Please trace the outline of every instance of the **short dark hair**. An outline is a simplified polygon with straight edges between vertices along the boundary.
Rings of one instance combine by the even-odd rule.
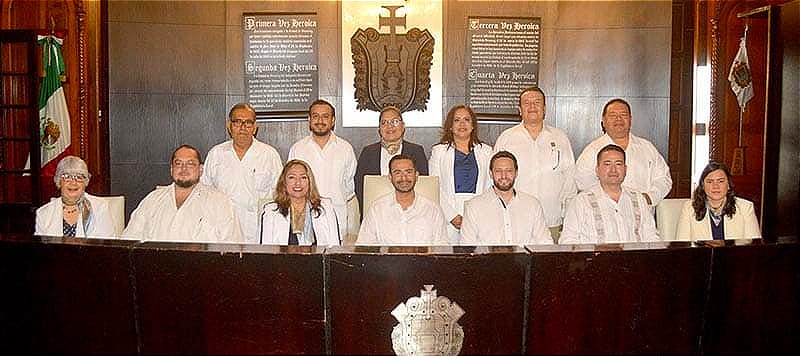
[[[610,151],[616,151],[621,153],[623,157],[623,161],[626,162],[626,154],[623,148],[615,144],[609,144],[600,149],[596,157],[596,165],[599,165],[600,161],[600,156],[604,153]]]
[[[311,103],[308,110],[309,114],[310,113],[313,106],[320,105],[324,105],[329,106],[332,112],[332,116],[335,117],[335,110],[334,106],[325,100],[321,99],[318,99]]]
[[[518,101],[518,106],[522,106],[522,101],[521,103],[522,97],[523,95],[529,92],[537,92],[541,94],[544,101],[546,98],[546,96],[542,89],[536,86],[532,86],[525,89],[520,93]]]
[[[228,116],[229,120],[233,118],[233,114],[235,111],[242,110],[248,111],[252,113],[253,117],[255,117],[256,113],[254,109],[250,104],[245,102],[241,102],[234,105],[230,110]]]
[[[201,164],[203,163],[201,153],[196,148],[192,146],[187,144],[183,144],[174,150],[171,157],[170,164],[174,161],[177,151],[183,148],[185,148],[190,149],[194,151],[197,157],[199,163]]]
[[[629,103],[623,99],[619,98],[615,98],[606,103],[603,109],[602,116],[605,116],[608,108],[611,104],[618,103],[624,104],[628,110],[629,113],[631,113],[631,109]]]
[[[494,164],[497,159],[503,158],[507,158],[512,160],[514,164],[514,168],[518,171],[518,163],[516,158],[511,152],[503,150],[498,152],[493,155],[490,161],[490,171],[493,170]]]
[[[416,171],[416,162],[414,158],[412,156],[404,154],[400,154],[396,155],[391,158],[388,165],[390,173],[391,175],[391,168],[394,162],[398,160],[410,160]]]
[[[618,103],[624,104],[627,108],[630,115],[631,113],[631,109],[629,103],[623,99],[619,98],[614,98],[605,104],[605,105],[602,112],[602,117],[605,117],[608,108],[611,104]],[[603,133],[607,132],[601,119],[601,129]]]

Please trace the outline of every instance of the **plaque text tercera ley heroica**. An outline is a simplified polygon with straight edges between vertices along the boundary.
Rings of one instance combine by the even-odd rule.
[[[390,17],[379,16],[379,27],[390,27],[390,33],[380,33],[375,28],[358,29],[351,38],[351,48],[355,75],[354,82],[358,111],[368,110],[377,111],[388,105],[397,106],[402,112],[414,110],[425,111],[430,94],[430,71],[433,57],[434,39],[427,29],[410,28],[404,35],[396,32],[396,26],[405,26],[406,15],[399,17],[395,16],[396,11],[404,6],[381,6],[389,11]]]
[[[391,313],[399,322],[393,329],[391,336],[393,348],[396,354],[401,356],[422,355],[437,355],[441,356],[458,355],[461,349],[464,338],[464,333],[457,321],[465,312],[461,307],[444,296],[437,296],[437,291],[433,289],[433,285],[424,285],[425,290],[420,291],[420,297],[410,297],[406,303],[400,303]]]

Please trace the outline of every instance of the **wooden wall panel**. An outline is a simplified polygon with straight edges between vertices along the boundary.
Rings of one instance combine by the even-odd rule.
[[[228,109],[235,103],[244,100],[241,30],[239,26],[242,12],[315,12],[319,14],[320,68],[319,96],[341,108],[341,82],[341,65],[350,65],[349,53],[341,53],[340,10],[336,1],[249,1],[159,2],[111,1],[109,5],[109,81],[112,194],[126,194],[129,213],[154,185],[170,183],[166,158],[171,149],[182,143],[192,144],[204,152],[214,145],[227,139],[224,123]],[[443,48],[447,54],[443,69],[443,111],[464,100],[464,33],[468,16],[538,16],[542,18],[542,62],[540,66],[540,84],[548,96],[547,122],[564,130],[570,135],[575,156],[579,155],[585,145],[601,134],[599,125],[602,107],[612,97],[628,98],[634,108],[634,133],[652,140],[664,156],[668,157],[669,115],[669,50],[671,39],[671,1],[621,2],[544,1],[520,1],[508,2],[447,0],[444,4]],[[273,122],[260,125],[258,138],[276,147],[284,159],[292,143],[308,134],[306,121],[293,122]],[[352,143],[357,156],[365,145],[378,141],[377,129],[342,127],[340,119],[335,132]],[[408,128],[405,137],[424,146],[427,152],[439,139],[440,128]],[[481,138],[492,144],[507,125],[486,123],[480,127]]]
[[[324,354],[325,323],[326,319],[324,311],[322,254],[285,254],[286,248],[262,246],[241,249],[237,246],[232,250],[221,245],[148,243],[133,250],[132,261],[137,295],[138,329],[141,335],[141,354]],[[306,253],[317,252],[312,249],[305,249]]]
[[[691,196],[691,191],[693,120],[693,95],[694,91],[693,82],[695,50],[694,46],[695,32],[695,1],[673,1],[671,53],[669,146],[667,161],[673,181],[673,188],[668,197],[675,198],[687,198]]]
[[[327,250],[304,247],[148,243],[114,240],[53,238],[43,239],[30,236],[0,236],[0,335],[3,352],[15,354],[392,354],[390,332],[397,322],[389,313],[400,303],[419,295],[424,284],[433,284],[439,295],[459,304],[466,312],[458,321],[466,334],[461,354],[795,354],[800,353],[800,263],[800,247],[796,239],[767,244],[759,240],[716,241],[695,243],[559,246],[481,248],[347,247]]]
[[[418,297],[426,284],[433,284],[439,296],[445,296],[460,306],[466,313],[457,321],[462,326],[465,336],[460,354],[519,354],[523,352],[524,299],[529,256],[520,249],[509,249],[509,253],[471,254],[469,249],[444,254],[428,253],[425,247],[417,250],[406,248],[404,253],[381,255],[378,248],[359,248],[333,249],[328,258],[330,278],[331,353],[336,354],[393,354],[391,335],[393,327],[399,323],[390,313],[400,302],[405,303],[410,297]]]
[[[129,278],[128,246],[136,242],[126,241],[74,239],[48,239],[43,243],[35,237],[33,242],[0,242],[0,277],[4,290],[0,299],[2,306],[0,317],[0,340],[6,353],[23,354],[136,354],[138,348],[134,317],[134,297]]]
[[[553,253],[549,252],[534,253],[531,268],[530,321],[528,331],[528,354],[619,354],[631,352],[645,354],[695,354],[699,352],[706,284],[710,276],[710,249],[686,249],[687,244],[677,244],[672,248],[655,251],[647,249],[636,251],[611,249],[607,251],[591,250],[584,252]]]
[[[714,249],[711,273],[713,277],[710,284],[709,308],[706,319],[703,354],[790,354],[800,350],[800,339],[793,337],[784,337],[785,333],[800,331],[800,305],[797,300],[800,295],[800,273],[794,268],[800,258],[800,248],[795,244],[768,245],[758,248],[759,253],[751,254],[752,247],[728,245]]]

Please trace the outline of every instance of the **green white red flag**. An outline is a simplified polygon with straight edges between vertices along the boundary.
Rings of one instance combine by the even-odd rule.
[[[39,127],[41,155],[42,175],[51,176],[55,173],[55,169],[60,158],[69,154],[71,141],[71,134],[69,112],[62,84],[62,78],[65,78],[65,67],[61,49],[64,40],[54,35],[38,35],[37,40],[42,49],[42,64],[45,70],[45,76],[42,82],[39,100]],[[30,166],[29,162],[26,166]]]

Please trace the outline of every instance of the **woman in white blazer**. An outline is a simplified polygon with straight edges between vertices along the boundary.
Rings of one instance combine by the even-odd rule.
[[[57,165],[54,181],[60,192],[60,196],[52,198],[49,202],[36,210],[36,219],[35,234],[46,236],[88,237],[113,237],[115,222],[108,205],[104,200],[86,193],[85,189],[89,182],[90,176],[87,165],[81,158],[74,156],[66,156]]]
[[[438,176],[440,191],[439,197],[441,207],[448,224],[448,232],[451,243],[455,245],[459,244],[464,202],[481,193],[492,184],[489,172],[489,164],[493,151],[491,146],[482,142],[478,137],[477,117],[467,105],[459,104],[449,110],[441,133],[440,142],[433,147],[429,161],[429,171],[431,176]]]
[[[326,246],[341,245],[339,231],[335,213],[329,199],[320,197],[311,168],[307,163],[301,160],[295,159],[286,163],[277,182],[274,195],[274,200],[265,206],[261,218],[261,244],[274,245],[315,245]]]
[[[676,240],[697,240],[748,239],[761,238],[761,233],[752,202],[747,200],[735,197],[734,186],[729,169],[725,164],[712,161],[706,166],[701,175],[700,180],[691,200],[684,204],[678,223],[676,235]]]

